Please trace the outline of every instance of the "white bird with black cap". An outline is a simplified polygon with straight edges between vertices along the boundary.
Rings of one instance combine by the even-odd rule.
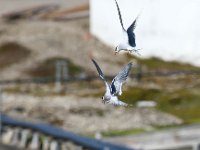
[[[122,17],[119,6],[116,0],[115,1],[117,8],[119,18],[122,29],[123,34],[123,38],[119,45],[115,48],[115,54],[116,54],[123,50],[123,51],[127,51],[131,53],[134,52],[138,54],[139,55],[140,55],[138,51],[141,49],[137,49],[136,46],[135,35],[134,30],[136,26],[137,18],[138,20],[139,14],[133,22],[128,28],[127,30],[125,29],[123,24]]]
[[[99,76],[104,82],[106,89],[106,91],[103,97],[102,98],[102,102],[105,104],[110,104],[117,105],[128,106],[128,104],[123,102],[120,100],[119,100],[117,96],[122,94],[122,86],[124,82],[125,82],[128,77],[129,74],[132,67],[132,63],[129,63],[123,67],[123,69],[116,75],[112,81],[111,85],[108,84],[102,71],[99,66],[96,62],[96,61],[92,59],[92,61],[94,64],[98,72]]]

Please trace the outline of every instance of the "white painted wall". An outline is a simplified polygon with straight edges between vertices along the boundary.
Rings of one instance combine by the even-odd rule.
[[[135,29],[137,47],[142,49],[141,53],[142,57],[157,56],[162,58],[166,60],[178,60],[184,62],[188,62],[200,66],[200,0],[118,0],[122,15],[125,28],[128,27],[139,13],[143,10],[137,24],[136,31]],[[90,0],[90,12],[91,16],[90,21],[91,29],[91,33],[104,42],[114,48],[120,40],[121,36],[121,28],[114,0]]]

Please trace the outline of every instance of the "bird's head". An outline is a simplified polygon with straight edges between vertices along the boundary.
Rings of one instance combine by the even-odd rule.
[[[105,104],[104,96],[102,96],[102,103]]]
[[[110,96],[102,96],[102,103],[104,103],[104,104],[108,102],[110,100]]]

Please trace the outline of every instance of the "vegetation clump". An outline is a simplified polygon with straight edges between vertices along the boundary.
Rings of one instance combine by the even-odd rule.
[[[27,72],[30,76],[35,77],[55,77],[56,68],[56,64],[59,60],[61,63],[61,61],[66,63],[68,68],[68,75],[70,76],[74,76],[79,74],[84,71],[83,70],[81,67],[76,65],[69,60],[70,59],[59,57],[53,57],[55,58],[50,58],[42,62],[35,67],[28,70]]]
[[[192,65],[191,64],[176,62],[178,61],[166,61],[162,59],[157,57],[143,58],[142,59],[138,57],[128,54],[127,53],[127,58],[130,60],[135,59],[141,66],[145,66],[148,70],[156,71],[160,70],[171,71],[179,71],[177,70],[184,71],[189,71],[187,70],[194,71],[200,71],[200,68]]]
[[[169,113],[174,115],[182,119],[183,119],[184,123],[196,123],[200,122],[200,108],[199,110],[200,104],[200,93],[194,91],[197,91],[194,89],[179,89],[172,91],[169,90],[155,89],[133,88],[130,88],[128,91],[124,91],[123,95],[120,97],[126,102],[130,104],[136,105],[137,102],[143,100],[151,100],[156,101],[158,105],[157,106],[158,109]]]
[[[0,47],[0,68],[4,68],[9,66],[13,64],[18,62],[23,61],[28,58],[29,55],[30,57],[31,51],[29,49],[22,45],[18,43],[12,42],[7,42],[3,44]]]

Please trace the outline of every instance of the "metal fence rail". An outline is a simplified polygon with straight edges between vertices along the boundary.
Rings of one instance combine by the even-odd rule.
[[[42,77],[40,78],[36,78],[22,79],[6,80],[0,80],[0,84],[2,85],[7,84],[18,84],[33,83],[39,83],[41,84],[52,83],[56,82],[56,79],[55,78],[47,77]],[[60,79],[62,83],[63,82],[67,82],[82,81],[88,81],[92,80],[97,79],[97,75],[96,77],[92,76],[87,76],[89,77],[82,77],[84,78],[76,77],[64,79]]]
[[[187,70],[189,71],[180,70],[176,70],[178,71],[171,71],[163,72],[161,71],[143,72],[132,73],[130,76],[131,78],[135,78],[137,79],[139,74],[142,77],[140,78],[147,76],[161,76],[166,77],[176,75],[199,75],[200,73],[200,71],[193,71]],[[13,84],[22,84],[29,83],[44,84],[57,82],[57,79],[53,77],[39,77],[35,78],[20,79],[4,80],[0,80],[0,85]],[[59,82],[68,82],[85,81],[90,81],[95,80],[99,78],[96,74],[95,76],[90,76],[76,77],[72,77],[62,78],[62,76],[59,80]],[[111,80],[115,77],[113,76],[106,76],[107,79]]]
[[[38,135],[36,136],[37,138],[39,133],[40,134],[47,137],[50,137],[54,143],[57,141],[57,143],[70,142],[78,146],[82,148],[80,149],[95,150],[133,150],[130,148],[128,148],[124,146],[120,145],[113,144],[99,140],[94,139],[78,135],[71,132],[66,131],[62,129],[54,127],[50,125],[46,124],[34,124],[29,122],[19,121],[9,117],[5,115],[2,115],[2,120],[3,130],[4,130],[5,127],[8,128],[12,128],[14,129],[19,128],[21,133],[20,136],[19,136],[19,132],[17,133],[18,135],[14,137],[22,137],[24,136],[22,134],[23,130],[30,130],[32,133],[33,136],[35,132]],[[11,142],[12,144],[13,142],[13,138],[12,138]],[[56,150],[60,149],[57,146]],[[3,136],[4,131],[3,131],[2,134]],[[34,140],[34,137],[31,139]],[[43,137],[43,141],[45,141],[44,139]],[[38,147],[40,146],[36,146],[34,147]]]

